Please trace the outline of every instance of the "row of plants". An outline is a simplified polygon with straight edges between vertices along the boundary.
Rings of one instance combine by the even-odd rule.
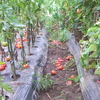
[[[17,60],[17,54],[16,49],[22,49],[22,53],[21,53],[23,60],[24,65],[25,63],[25,57],[24,42],[27,41],[28,51],[28,55],[30,55],[30,50],[31,44],[34,45],[34,42],[36,34],[40,32],[39,31],[41,26],[41,17],[43,12],[41,12],[43,8],[42,6],[44,3],[44,1],[43,0],[39,1],[41,0],[25,0],[27,1],[20,0],[22,1],[14,0],[0,0],[0,36],[1,34],[0,41],[0,53],[1,55],[0,70],[6,69],[5,68],[6,65],[4,66],[6,57],[9,55],[8,59],[10,60],[8,61],[12,61],[11,66],[12,72],[15,80],[15,67],[14,60],[18,61]],[[5,48],[8,47],[8,51],[6,50],[5,52]],[[31,36],[31,40],[30,38]]]
[[[80,61],[82,66],[83,67],[87,70],[92,69],[94,69],[94,74],[99,75],[100,75],[100,49],[99,51],[100,43],[100,27],[99,29],[100,25],[100,21],[98,21],[98,22],[93,25],[93,26],[89,28],[86,35],[84,36],[88,37],[88,40],[83,40],[85,41],[81,40],[80,43],[83,49],[82,50],[81,56],[82,54],[81,59]]]
[[[28,47],[27,53],[28,57],[30,54],[30,50],[34,45],[35,37],[38,32],[39,34],[39,31],[41,27],[41,22],[40,24],[42,14],[41,9],[42,11],[41,5],[44,3],[43,0],[39,1],[41,0],[36,1],[38,0],[20,0],[22,1],[16,0],[0,0],[0,72],[0,76],[2,76],[2,72],[1,71],[6,70],[7,67],[10,67],[12,72],[12,76],[13,80],[15,80],[19,77],[17,74],[16,69],[17,71],[16,65],[16,61],[19,65],[19,68],[17,69],[24,69],[29,67],[29,65],[26,60],[26,55],[25,46],[26,48],[25,44],[27,44],[27,49]],[[1,79],[0,80],[0,97],[2,100],[6,100],[7,99],[5,95],[4,94],[4,90],[8,92],[12,92],[13,89],[6,83],[2,81],[5,81]],[[21,54],[22,60],[20,63],[19,61],[18,55],[19,56],[18,52],[21,51]],[[9,64],[10,62],[10,66]]]

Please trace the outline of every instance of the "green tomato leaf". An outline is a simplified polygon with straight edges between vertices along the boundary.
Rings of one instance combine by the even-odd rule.
[[[100,7],[99,5],[96,9],[99,11],[100,11]]]
[[[12,93],[13,92],[12,87],[11,88],[8,84],[1,82],[0,85],[2,88],[8,92]]]
[[[89,52],[94,51],[96,51],[96,45],[95,44],[91,44],[89,48],[88,47]]]
[[[94,73],[96,75],[100,75],[100,68],[97,68]]]
[[[5,30],[9,29],[10,25],[6,22],[4,20],[2,29]]]

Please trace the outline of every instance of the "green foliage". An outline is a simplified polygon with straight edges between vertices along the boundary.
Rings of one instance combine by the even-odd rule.
[[[45,90],[45,91],[49,89],[50,88],[52,88],[54,82],[51,78],[50,80],[50,74],[47,74],[43,76],[40,81],[41,86],[41,90]]]
[[[8,92],[12,93],[13,92],[12,87],[9,87],[11,86],[6,83],[2,82],[3,78],[2,80],[2,77],[0,77],[0,88],[1,88]]]
[[[99,61],[100,63],[100,49],[99,51],[100,45],[100,27],[99,29],[100,25],[100,21],[98,21],[95,25],[89,28],[87,32],[86,37],[88,37],[88,41],[84,41],[80,42],[84,45],[84,47],[81,54],[81,63],[82,67],[85,67],[87,69],[94,68],[98,68],[99,64],[100,65]],[[98,73],[98,69],[97,69],[95,73]]]
[[[38,83],[39,81],[40,86],[41,84],[40,90],[44,90],[45,91],[49,89],[50,88],[52,88],[54,82],[51,78],[50,80],[50,74],[47,74],[43,76],[38,75],[35,73],[36,74],[32,74],[39,80],[34,80],[34,82]]]
[[[54,40],[58,40],[60,42],[65,42],[69,40],[68,34],[66,29],[60,30],[61,29],[57,30],[54,30],[52,35],[52,33],[50,33],[50,37]]]
[[[96,75],[100,75],[100,68],[97,68],[94,73]]]

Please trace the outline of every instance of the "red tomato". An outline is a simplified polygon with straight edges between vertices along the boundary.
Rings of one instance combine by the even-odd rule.
[[[53,69],[51,72],[52,75],[55,75],[56,73],[55,69],[54,71]]]
[[[73,76],[72,74],[70,78],[75,78],[74,74]]]
[[[63,59],[60,58],[57,59],[58,61]]]
[[[60,64],[62,63],[57,61],[55,64]]]
[[[66,85],[71,85],[72,83],[72,81],[68,81],[67,80]]]
[[[22,48],[22,45],[17,45],[17,48],[20,49]]]
[[[31,31],[34,32],[34,30]]]
[[[6,64],[1,65],[4,67],[6,67]]]
[[[24,33],[24,37],[25,36],[28,34]]]
[[[25,42],[23,41],[27,41],[27,39],[25,37],[22,41]]]
[[[65,58],[67,59],[65,60],[70,60],[70,56],[69,56]]]
[[[18,38],[14,41],[20,41],[20,38]]]
[[[57,64],[54,66],[58,67],[62,65],[61,64]]]
[[[5,60],[8,61],[10,60],[10,57],[6,57]]]
[[[4,70],[6,68],[4,66],[0,65],[0,71]]]
[[[75,11],[79,14],[82,10],[81,9],[77,9],[77,11]]]
[[[3,51],[1,51],[0,54],[5,54],[5,52]]]
[[[28,31],[24,30],[24,35],[28,33],[26,32]]]
[[[60,70],[63,70],[63,66],[61,66],[56,69]]]
[[[30,66],[28,64],[24,64],[23,66],[24,68],[28,68]]]

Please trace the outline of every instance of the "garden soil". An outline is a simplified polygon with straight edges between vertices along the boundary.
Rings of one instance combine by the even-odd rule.
[[[56,72],[56,75],[50,75],[50,79],[54,81],[54,83],[52,87],[53,88],[50,88],[45,91],[41,91],[39,95],[39,100],[84,100],[82,96],[81,91],[79,84],[79,82],[75,83],[73,80],[72,84],[68,85],[67,82],[68,80],[69,82],[68,78],[72,76],[71,75],[77,76],[78,75],[76,66],[74,60],[73,56],[70,60],[66,60],[66,56],[67,58],[70,54],[71,55],[66,44],[67,43],[59,44],[61,45],[52,44],[51,40],[50,42],[49,40],[48,56],[46,66],[44,70],[44,75],[52,73],[51,72],[51,70],[56,70],[57,74]],[[64,69],[62,70],[57,70],[57,67],[55,67],[55,63],[59,57],[60,58],[63,60],[64,60],[64,64],[63,65]]]

